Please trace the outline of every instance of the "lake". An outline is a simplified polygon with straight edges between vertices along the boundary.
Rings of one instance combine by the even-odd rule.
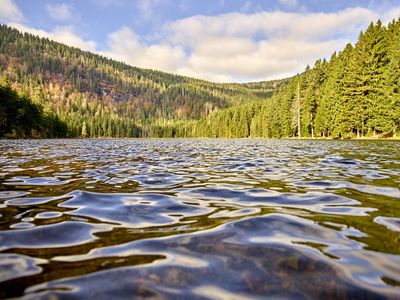
[[[0,140],[0,298],[12,297],[58,299],[100,298],[207,299],[279,298],[293,299],[400,299],[400,141],[307,141],[285,140],[211,140],[126,139],[122,140]]]

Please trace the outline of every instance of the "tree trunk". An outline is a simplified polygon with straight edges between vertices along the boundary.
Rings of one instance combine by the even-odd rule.
[[[361,124],[362,128],[361,129],[361,137],[364,137],[364,118],[362,115],[362,119],[361,122],[362,120]]]
[[[297,114],[298,122],[297,127],[298,125],[298,137],[301,138],[301,123],[300,116],[301,118],[300,103],[300,79],[298,79],[297,92],[297,102],[298,107]]]

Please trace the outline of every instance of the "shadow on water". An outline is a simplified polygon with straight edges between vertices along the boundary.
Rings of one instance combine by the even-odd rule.
[[[0,297],[45,298],[123,298],[142,297],[180,299],[250,298],[329,299],[398,299],[400,295],[400,163],[399,142],[224,140],[39,140],[0,141]]]

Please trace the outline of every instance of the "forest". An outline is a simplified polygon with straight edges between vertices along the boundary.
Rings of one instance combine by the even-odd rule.
[[[23,93],[19,94],[14,90],[11,87],[7,77],[3,77],[0,83],[0,137],[11,138],[46,138],[65,137],[67,134],[67,125],[58,118],[48,107],[44,107],[38,102],[36,102]]]
[[[355,46],[349,44],[339,53],[334,53],[329,60],[317,60],[313,68],[307,67],[305,72],[291,78],[286,85],[282,85],[274,95],[266,101],[254,101],[214,112],[207,117],[196,122],[186,123],[183,129],[181,124],[177,124],[176,128],[167,130],[176,136],[197,137],[245,137],[288,138],[292,137],[311,138],[317,137],[330,138],[397,137],[400,127],[400,18],[385,26],[379,21],[375,24],[371,23],[367,30],[361,33]]]
[[[31,99],[37,110],[26,110],[25,114],[32,113],[32,131],[26,130],[16,123],[12,129],[3,107],[0,113],[0,136],[29,137],[51,137],[55,136],[78,137],[211,137],[244,138],[248,137],[287,138],[291,137],[312,138],[316,137],[329,138],[397,137],[400,126],[400,18],[385,26],[379,21],[370,25],[365,32],[361,32],[355,45],[349,44],[340,53],[334,53],[329,60],[323,59],[317,60],[312,68],[307,67],[305,71],[289,79],[244,84],[232,83],[215,83],[156,71],[137,68],[94,54],[18,31],[5,25],[0,26],[0,73],[9,80],[9,86],[16,91],[1,91],[13,95],[10,99]],[[53,122],[51,126],[42,126],[47,122]]]
[[[67,126],[67,137],[149,137],[159,135],[160,128],[168,127],[171,122],[195,120],[209,115],[214,111],[253,100],[264,100],[271,96],[279,86],[285,84],[286,80],[241,84],[219,84],[157,71],[138,68],[75,48],[19,31],[5,25],[0,25],[0,75],[7,76],[13,89],[34,99],[41,105],[54,112]]]

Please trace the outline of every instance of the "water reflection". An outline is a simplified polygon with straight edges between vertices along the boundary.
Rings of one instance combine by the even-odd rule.
[[[135,297],[212,299],[219,298],[290,298],[375,299],[400,297],[400,161],[399,142],[223,140],[44,140],[4,141],[0,142],[0,297],[48,298],[54,296],[64,298],[122,298]]]

